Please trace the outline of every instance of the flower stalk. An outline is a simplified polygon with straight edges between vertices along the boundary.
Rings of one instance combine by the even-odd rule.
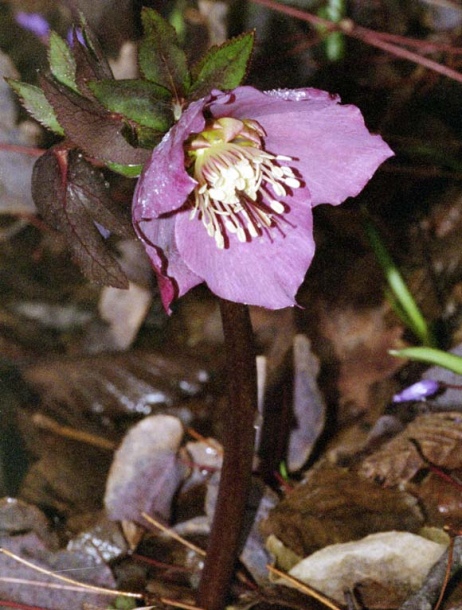
[[[257,404],[256,365],[253,335],[248,306],[220,299],[220,305],[225,342],[228,385],[228,407],[225,412],[224,431],[224,458],[218,495],[206,559],[198,594],[197,605],[206,610],[222,610],[225,606],[241,542],[241,535],[247,499],[250,490],[255,434],[254,426]]]

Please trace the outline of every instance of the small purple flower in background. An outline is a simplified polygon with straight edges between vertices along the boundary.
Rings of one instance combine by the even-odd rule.
[[[138,182],[133,201],[133,221],[158,277],[163,303],[168,311],[172,301],[204,281],[213,293],[227,300],[275,309],[295,305],[295,296],[314,255],[312,208],[321,203],[340,204],[348,197],[358,194],[382,162],[393,154],[380,137],[369,134],[359,109],[350,105],[340,106],[339,98],[315,89],[283,90],[263,93],[251,87],[240,87],[228,93],[213,91],[208,97],[191,103],[154,151]]]
[[[423,379],[407,387],[400,392],[394,395],[392,401],[394,403],[400,403],[404,402],[424,400],[435,395],[441,389],[441,385],[438,381],[430,379]]]
[[[45,42],[47,41],[50,33],[50,26],[47,20],[43,16],[38,13],[31,13],[20,11],[15,14],[15,20],[20,26],[36,35]]]

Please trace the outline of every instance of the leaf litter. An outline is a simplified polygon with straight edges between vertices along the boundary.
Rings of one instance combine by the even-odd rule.
[[[158,295],[137,267],[141,256],[121,258],[121,241],[114,235],[108,243],[93,223],[101,221],[126,240],[130,231],[122,211],[131,189],[123,182],[95,172],[92,191],[122,202],[108,220],[93,198],[73,200],[81,161],[71,153],[69,170],[77,175],[69,192],[68,224],[77,205],[79,222],[87,212],[89,221],[79,227],[95,249],[87,263],[89,276],[98,279],[101,256],[116,287],[129,280],[141,289],[123,307],[115,293],[88,286],[77,273],[61,239],[23,222],[15,233],[7,231],[23,213],[36,214],[30,195],[31,157],[2,148],[0,152],[0,205],[3,240],[0,244],[0,347],[9,367],[2,367],[1,426],[0,469],[26,472],[16,481],[0,475],[4,498],[0,506],[1,546],[40,566],[106,587],[141,593],[147,605],[163,596],[192,601],[202,560],[141,518],[145,511],[205,549],[221,459],[216,443],[220,441],[225,385],[219,330],[213,301],[202,288],[178,306],[178,321],[161,316]],[[270,313],[253,311],[258,347],[266,359],[267,375],[264,409],[263,438],[259,460],[272,465],[255,487],[259,492],[249,512],[249,539],[240,560],[259,587],[254,593],[238,581],[233,590],[235,607],[314,607],[315,603],[271,582],[264,565],[287,548],[285,570],[298,558],[329,551],[328,584],[314,584],[342,605],[351,599],[370,608],[397,608],[425,579],[429,565],[410,568],[412,584],[404,583],[400,573],[379,579],[385,559],[385,545],[365,556],[363,573],[356,559],[346,581],[334,575],[332,565],[340,560],[338,544],[359,553],[365,540],[386,539],[397,559],[389,561],[392,569],[423,554],[409,545],[426,526],[461,528],[460,481],[460,388],[451,387],[424,402],[393,404],[394,393],[423,377],[458,387],[460,378],[393,359],[387,351],[416,341],[383,297],[383,278],[361,230],[357,203],[340,210],[321,210],[317,215],[318,253],[299,297],[304,310]],[[262,34],[250,79],[261,84],[270,78],[263,66],[272,57],[272,88],[317,82],[363,108],[371,124],[404,150],[402,159],[375,179],[359,202],[368,205],[384,227],[387,242],[429,319],[439,324],[448,346],[460,342],[461,270],[459,127],[456,120],[459,98],[448,82],[432,80],[428,73],[357,49],[344,59],[342,68],[325,62],[318,49],[297,48],[306,42],[306,32],[294,19],[281,15],[276,24],[267,9],[257,8],[252,18]],[[57,583],[1,554],[1,598],[46,608],[107,607],[114,599],[34,585],[30,582]],[[442,42],[457,44],[457,25],[448,26],[439,7],[422,5],[413,13],[385,2],[365,15],[360,3],[351,3],[351,19],[399,35],[431,27]],[[2,144],[33,146],[37,140],[28,136],[7,89],[0,87]],[[120,137],[120,124],[109,119],[93,153],[116,162],[133,161],[132,150]],[[68,93],[58,119],[65,122],[72,107],[83,119],[75,141],[87,140],[92,119],[105,111]],[[224,28],[206,11],[204,21],[186,15],[187,45],[203,45],[204,28]],[[443,158],[430,149],[425,156],[414,156],[404,139],[456,142]],[[91,71],[81,55],[78,78],[82,88]],[[461,594],[455,586],[444,608],[457,607]],[[188,442],[188,426],[211,441]],[[133,308],[137,314],[130,323],[115,310],[114,301],[123,313]],[[46,324],[45,319],[57,321],[58,311],[67,311],[66,324]],[[1,56],[10,76],[18,77],[7,55]],[[40,314],[30,316],[31,304],[41,305]],[[115,135],[118,145],[111,149],[107,134]],[[289,470],[273,474],[283,461]],[[435,544],[418,537],[417,545]],[[373,567],[374,552],[382,567]],[[20,433],[12,443],[11,430]],[[50,99],[57,92],[48,85]],[[51,164],[52,183],[57,169]]]

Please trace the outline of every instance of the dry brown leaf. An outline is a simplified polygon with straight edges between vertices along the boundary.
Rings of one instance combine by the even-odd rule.
[[[112,355],[105,355],[48,360],[31,366],[23,371],[25,379],[42,396],[42,408],[50,415],[69,425],[85,429],[90,432],[100,433],[103,418],[110,434],[114,427],[112,419],[132,417],[136,418],[151,414],[161,408],[164,410],[182,399],[199,394],[208,380],[208,373],[190,358],[171,355],[167,357],[159,353],[145,352],[138,351]],[[98,413],[98,424],[94,419]]]
[[[356,474],[334,466],[324,464],[310,471],[306,480],[293,490],[270,514],[267,520],[262,526],[266,535],[274,534],[287,546],[299,555],[305,556],[318,549],[331,544],[359,539],[371,533],[396,529],[414,532],[422,525],[423,518],[415,498],[401,490],[387,489],[361,478]]]
[[[394,348],[399,344],[403,331],[403,327],[397,323],[391,324],[386,320],[391,310],[386,303],[377,307],[363,310],[355,308],[341,309],[329,307],[322,312],[321,323],[326,339],[331,342],[336,356],[339,362],[338,388],[341,404],[357,412],[370,409],[369,392],[372,385],[389,377],[402,367],[402,362],[388,354],[388,350]]]
[[[87,512],[101,509],[105,482],[113,454],[109,451],[50,433],[41,431],[40,433],[35,432],[34,444],[36,448],[41,446],[41,457],[29,468],[20,490],[20,497],[28,502],[52,508],[65,516],[78,512]],[[21,418],[25,421],[31,418],[27,413]],[[21,424],[22,429],[26,430],[27,426]]]
[[[418,497],[425,512],[428,524],[438,527],[449,526],[457,531],[462,528],[462,495],[460,485],[452,484],[447,480],[437,475],[432,473],[412,489],[412,493]],[[457,481],[461,482],[462,470],[456,470],[451,472],[451,476]]]
[[[462,468],[462,417],[460,413],[449,412],[447,413],[433,413],[420,415],[401,433],[385,445],[381,449],[365,459],[362,463],[359,472],[364,477],[380,481],[384,485],[390,487],[410,481],[420,469],[426,466],[424,459],[420,456],[416,447],[410,439],[417,441],[425,458],[437,466],[448,469]]]

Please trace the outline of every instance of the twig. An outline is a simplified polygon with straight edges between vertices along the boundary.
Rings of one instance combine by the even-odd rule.
[[[396,34],[385,32],[374,32],[380,39],[385,40],[406,46],[410,46],[418,49],[423,53],[429,52],[427,53],[441,52],[453,55],[458,55],[462,54],[462,47],[456,47],[446,43],[441,43],[430,41],[423,39],[416,39]]]
[[[176,601],[169,598],[165,598],[161,597],[160,600],[162,603],[176,607],[186,610],[202,610],[202,609],[195,605],[185,603]]]
[[[415,53],[383,39],[382,33],[359,26],[349,19],[344,19],[338,23],[333,22],[296,8],[282,4],[274,0],[251,0],[255,3],[309,23],[316,27],[321,27],[330,32],[338,31],[345,35],[356,39],[387,52],[395,56],[412,62],[432,70],[458,82],[462,82],[462,74],[444,65]],[[405,45],[404,40],[401,44]]]
[[[433,610],[439,610],[443,600],[450,578],[451,571],[451,567],[453,562],[454,538],[451,537],[449,546],[448,551],[448,555],[445,575],[442,587],[441,588],[439,597],[435,605]]]
[[[191,437],[198,441],[202,442],[207,445],[215,451],[219,455],[223,455],[223,450],[220,444],[212,438],[207,438],[202,435],[191,427],[187,427],[187,432]]]
[[[284,579],[291,583],[293,586],[303,593],[315,599],[331,610],[341,610],[341,608],[326,596],[304,583],[286,573],[285,573],[270,565],[267,565],[267,569],[271,572]]]
[[[106,450],[112,451],[117,447],[116,443],[102,437],[67,426],[62,425],[51,418],[40,413],[36,413],[31,417],[34,424],[43,429],[48,430],[58,435],[91,445]]]
[[[55,589],[82,592],[82,583],[78,586],[60,585],[46,582],[36,581],[32,581],[24,579],[4,577],[0,577],[0,582],[7,582],[15,584],[21,584],[29,586],[34,586]],[[202,610],[194,605],[170,599],[170,598],[161,597],[159,598],[162,603],[187,610]],[[18,602],[10,601],[0,600],[0,606],[19,608],[23,610],[46,610],[42,608],[25,605]],[[126,596],[128,594],[124,593],[122,595]]]
[[[142,594],[126,592],[118,590],[114,590],[83,583],[60,575],[36,565],[26,560],[6,549],[0,547],[0,552],[20,563],[36,571],[47,575],[59,580],[86,590],[115,596],[124,596],[140,599],[144,598]]]
[[[170,528],[163,525],[148,514],[143,512],[142,514],[143,518],[168,535],[190,549],[202,556],[206,556],[206,551],[190,542],[182,537]]]
[[[65,591],[82,592],[82,584],[76,585],[67,585],[43,581],[39,581],[20,578],[8,577],[0,577],[0,582],[5,582],[13,584],[24,585],[34,587],[38,587],[50,589],[55,589]],[[55,572],[51,574],[55,577]]]

